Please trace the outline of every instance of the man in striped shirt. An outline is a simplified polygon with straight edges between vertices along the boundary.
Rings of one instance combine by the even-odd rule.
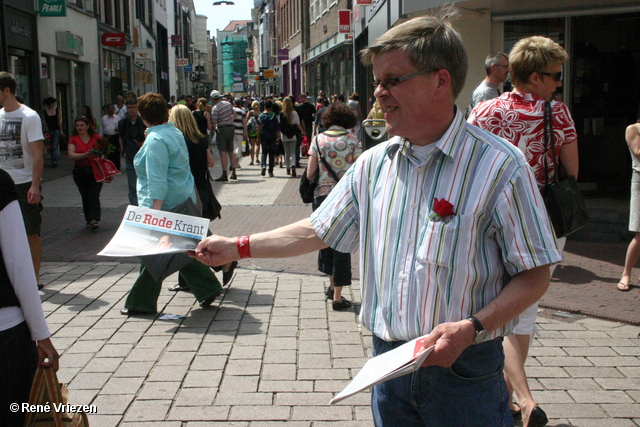
[[[375,426],[513,426],[503,374],[502,337],[513,329],[518,314],[543,295],[549,284],[549,264],[561,261],[536,183],[522,153],[506,141],[465,122],[463,113],[454,105],[466,78],[467,58],[462,41],[446,17],[421,16],[392,28],[361,52],[364,64],[373,66],[375,94],[385,114],[388,133],[396,137],[363,153],[311,218],[272,231],[235,238],[211,236],[200,243],[194,255],[206,264],[219,265],[245,257],[286,257],[314,251],[329,246],[346,253],[360,248],[362,307],[359,320],[373,333],[373,354],[378,355],[425,334],[424,347],[436,346],[419,371],[373,386],[372,407]]]
[[[234,118],[235,114],[231,103],[223,99],[219,91],[213,90],[210,95],[213,102],[214,106],[211,112],[211,130],[216,132],[216,144],[221,157],[222,175],[214,181],[222,182],[227,181],[229,178],[233,180],[237,179],[236,172],[237,160],[233,153],[234,147]],[[232,171],[231,176],[227,179],[227,168],[230,160]]]

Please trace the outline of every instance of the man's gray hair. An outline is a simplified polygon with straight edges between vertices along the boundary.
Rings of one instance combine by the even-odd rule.
[[[458,96],[464,85],[468,67],[468,58],[460,35],[451,24],[451,20],[458,14],[453,7],[446,7],[441,9],[437,16],[420,16],[393,27],[360,52],[361,60],[364,65],[372,65],[374,59],[381,55],[397,49],[406,52],[410,57],[414,65],[420,70],[433,68],[438,69],[446,69],[451,76],[451,83],[454,99]]]
[[[491,67],[494,65],[500,65],[500,58],[502,57],[508,61],[508,55],[503,52],[493,52],[488,55],[485,60],[485,66],[486,74],[489,75],[491,71]]]

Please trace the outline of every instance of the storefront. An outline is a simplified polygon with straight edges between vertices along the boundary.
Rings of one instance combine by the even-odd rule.
[[[344,94],[346,99],[353,91],[353,46],[350,40],[346,40],[332,46],[321,52],[322,45],[310,50],[309,59],[302,64],[306,74],[306,83],[304,86],[310,95],[316,96],[319,91],[323,91],[329,96],[335,94]],[[328,43],[323,41],[322,46]]]
[[[90,10],[80,10],[76,7],[67,7],[65,16],[38,16],[37,21],[39,29],[45,29],[38,34],[40,85],[40,100],[52,96],[58,100],[58,107],[62,114],[62,129],[67,136],[71,135],[75,118],[82,114],[82,107],[87,104],[95,117],[99,119],[101,115],[100,86],[100,46],[96,35],[97,21]]]
[[[103,98],[106,103],[115,103],[115,96],[122,95],[127,91],[131,90],[130,75],[130,62],[129,57],[121,53],[112,51],[103,47],[103,56],[102,60],[103,70]]]
[[[574,119],[578,133],[580,164],[579,181],[585,194],[600,197],[627,198],[629,193],[631,169],[631,160],[624,136],[626,126],[637,121],[640,98],[640,47],[637,43],[640,35],[640,11],[619,14],[614,10],[599,9],[597,14],[593,13],[584,14],[576,13],[570,16],[544,17],[536,19],[504,19],[504,51],[508,52],[518,39],[534,35],[547,36],[565,47],[570,56],[570,61],[565,65],[563,86],[556,92],[556,99],[567,104]]]
[[[26,104],[37,111],[40,110],[41,102],[39,98],[39,74],[37,36],[36,15],[32,4],[13,0],[5,0],[5,8],[4,12],[5,20],[2,24],[5,26],[7,62],[9,72],[17,79],[17,88],[16,95],[22,98]]]

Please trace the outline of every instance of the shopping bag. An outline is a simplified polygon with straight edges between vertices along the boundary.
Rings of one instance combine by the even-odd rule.
[[[93,173],[96,182],[111,182],[114,176],[120,174],[120,173],[115,166],[110,160],[96,157],[91,157],[91,166]]]
[[[52,368],[39,365],[36,371],[32,385],[28,405],[40,405],[39,408],[49,408],[49,412],[41,411],[29,411],[26,416],[24,427],[89,427],[89,421],[86,413],[82,412],[76,412],[68,413],[67,410],[69,392],[67,388],[64,384],[59,383],[56,373]],[[63,408],[63,410],[56,410],[56,408]]]
[[[244,140],[243,142],[242,140],[242,156],[245,157],[249,156],[250,154],[250,145],[249,141]]]
[[[310,150],[310,145],[309,140],[307,136],[303,136],[301,143],[300,149],[301,151],[301,155],[304,157],[308,156],[309,148]]]

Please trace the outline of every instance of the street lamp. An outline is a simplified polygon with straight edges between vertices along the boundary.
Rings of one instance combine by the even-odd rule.
[[[214,1],[212,5],[216,6],[219,5],[232,5],[236,4],[232,1],[226,0],[216,0],[218,1]]]

